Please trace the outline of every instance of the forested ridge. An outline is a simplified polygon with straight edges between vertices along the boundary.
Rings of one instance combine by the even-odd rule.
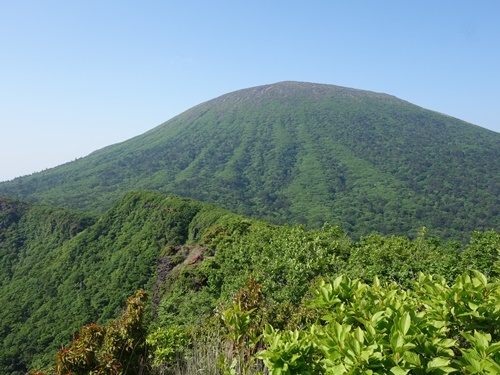
[[[217,205],[243,215],[280,224],[304,224],[309,228],[319,228],[326,222],[337,223],[353,237],[358,238],[375,231],[385,235],[403,235],[415,238],[424,225],[432,236],[467,241],[474,230],[485,231],[499,227],[500,187],[500,134],[417,106],[389,95],[336,86],[297,82],[282,82],[233,92],[194,107],[146,133],[119,144],[109,146],[88,156],[52,169],[0,183],[0,195],[41,202],[51,205],[102,213],[127,190],[153,190],[192,198]]]
[[[499,360],[499,316],[500,234],[493,230],[473,233],[468,241],[441,240],[421,228],[415,238],[373,234],[354,239],[333,222],[312,230],[302,225],[277,225],[244,217],[205,203],[155,192],[132,192],[124,195],[102,214],[88,214],[10,199],[0,200],[1,299],[0,322],[0,374],[22,374],[37,370],[57,374],[170,373],[242,374],[273,373],[293,374],[318,373],[497,373]],[[340,336],[347,346],[338,347]]]

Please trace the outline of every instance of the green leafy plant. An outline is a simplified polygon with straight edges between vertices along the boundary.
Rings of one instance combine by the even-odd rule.
[[[314,327],[312,332],[294,330],[282,332],[274,329],[268,324],[265,330],[264,336],[267,348],[257,354],[257,358],[262,359],[267,368],[272,375],[285,375],[302,374],[306,375],[319,374],[321,369],[318,359],[317,351],[315,343],[313,339],[314,333]]]
[[[146,342],[150,348],[150,356],[152,359],[152,365],[157,368],[166,367],[172,363],[184,350],[190,342],[190,338],[188,332],[178,325],[170,325],[172,326],[158,328],[149,334],[146,339]]]
[[[322,322],[312,324],[307,331],[281,331],[268,328],[265,335],[266,348],[257,355],[265,361],[271,373],[282,374],[316,373],[325,374],[399,374],[498,373],[500,354],[500,345],[498,338],[500,295],[498,281],[489,282],[485,276],[475,270],[472,277],[467,274],[460,275],[452,286],[448,286],[443,278],[420,274],[412,289],[404,290],[396,284],[383,284],[376,277],[371,285],[341,275],[329,283],[323,281],[319,284],[311,304],[323,311]]]
[[[225,369],[230,373],[236,373],[244,375],[249,374],[253,371],[255,367],[259,367],[259,363],[254,363],[254,356],[257,351],[261,349],[261,342],[265,310],[262,298],[262,284],[257,282],[251,277],[245,284],[245,285],[235,296],[231,305],[220,313],[220,317],[226,329],[227,356],[223,361]]]
[[[457,363],[458,367],[463,373],[472,374],[500,374],[500,342],[492,342],[492,338],[490,334],[485,334],[475,330],[473,334],[465,332],[460,333],[467,341],[470,347],[462,350],[462,356],[458,358]]]

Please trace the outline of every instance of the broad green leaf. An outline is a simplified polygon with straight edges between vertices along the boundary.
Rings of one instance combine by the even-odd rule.
[[[498,342],[491,344],[487,349],[487,354],[496,354],[500,353],[500,342]]]
[[[439,370],[440,372],[438,373],[450,373],[457,372],[457,369],[453,367],[449,366],[444,366],[446,367],[440,367]]]
[[[391,336],[390,340],[391,346],[394,352],[401,352],[405,343],[404,337],[402,336],[400,332],[397,331]]]
[[[328,368],[327,367],[326,374],[339,375],[343,374],[347,372],[346,368],[342,364],[338,364],[338,365]]]
[[[353,333],[354,336],[359,343],[363,343],[364,341],[364,333],[363,331],[359,326]]]
[[[399,366],[395,366],[390,369],[390,372],[395,375],[405,375],[410,371],[409,369],[407,370],[404,369]]]
[[[331,314],[326,314],[328,315],[324,315],[321,317],[321,321],[322,320],[326,322],[331,322],[335,320],[335,317]]]
[[[479,271],[475,270],[472,270],[472,272],[476,278],[476,279],[480,281],[483,286],[486,286],[488,282],[486,276]]]
[[[438,328],[438,329],[446,326],[446,322],[444,321],[434,320],[436,321],[432,321],[432,323],[431,323],[433,327]]]
[[[378,312],[374,314],[371,318],[371,321],[375,323],[383,319],[385,315],[385,311],[378,311]]]
[[[409,363],[418,367],[422,366],[421,365],[420,355],[419,357],[419,355],[411,351],[406,351],[403,353],[403,357],[405,361]]]
[[[333,282],[333,287],[334,289],[338,289],[339,286],[343,280],[343,276],[338,276]]]
[[[473,301],[468,301],[468,305],[471,310],[476,311],[479,307],[479,305],[472,302]]]
[[[475,331],[474,336],[478,348],[479,348],[482,350],[486,350],[488,347],[491,340],[491,335],[482,333],[477,331]]]
[[[437,357],[428,362],[427,367],[428,370],[438,369],[446,367],[450,364],[450,360],[446,358],[438,357]]]
[[[361,348],[360,343],[357,339],[353,338],[351,338],[351,347],[356,355],[358,358],[361,352]]]
[[[399,330],[404,334],[402,335],[406,335],[410,327],[411,323],[411,318],[409,313],[407,312],[400,318],[399,323]]]

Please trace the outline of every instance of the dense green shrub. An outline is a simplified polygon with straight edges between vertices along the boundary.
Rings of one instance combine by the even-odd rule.
[[[266,364],[272,374],[429,374],[459,373],[464,374],[498,374],[500,370],[500,282],[490,281],[476,270],[471,277],[466,273],[458,277],[453,285],[448,285],[443,278],[420,274],[410,290],[405,290],[395,283],[389,284],[379,282],[377,278],[369,285],[345,276],[340,276],[329,282],[320,283],[311,304],[320,309],[324,314],[320,321],[303,330],[280,331],[268,326],[264,335],[268,347],[258,355]]]

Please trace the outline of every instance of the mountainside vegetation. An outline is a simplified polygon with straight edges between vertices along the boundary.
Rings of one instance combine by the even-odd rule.
[[[480,373],[462,370],[479,366],[484,373],[493,373],[499,360],[499,319],[500,234],[496,231],[474,232],[468,242],[446,241],[430,236],[422,227],[415,239],[375,234],[352,240],[339,226],[326,224],[317,229],[308,229],[303,225],[278,225],[241,216],[205,203],[155,192],[131,192],[124,195],[102,214],[88,214],[10,199],[0,200],[0,306],[0,374],[44,373],[71,374],[204,373],[209,374],[306,373],[304,369],[321,374],[343,365],[346,373],[351,367],[379,369],[377,373],[436,368],[436,373]],[[343,334],[363,361],[355,366],[347,358],[353,354],[338,349],[329,336]],[[440,356],[425,354],[439,347]],[[373,321],[373,331],[363,319]],[[402,350],[413,352],[401,357]],[[361,302],[371,297],[374,302]]]
[[[432,236],[466,241],[474,230],[485,231],[500,227],[500,134],[422,108],[388,95],[329,85],[294,82],[283,82],[233,92],[194,107],[146,133],[122,143],[99,150],[88,156],[52,169],[0,183],[0,195],[102,214],[125,192],[135,190],[152,190],[196,199],[202,202],[214,204],[240,214],[280,224],[304,224],[309,228],[320,228],[324,222],[337,223],[355,239],[376,232],[385,235],[403,235],[415,238],[424,225]]]
[[[58,347],[85,323],[105,321],[117,315],[127,297],[142,286],[151,289],[155,282],[154,275],[157,259],[166,244],[179,245],[187,241],[188,225],[195,213],[197,204],[177,199],[170,204],[167,197],[159,196],[148,199],[148,195],[132,194],[115,205],[104,215],[98,218],[83,218],[60,209],[55,209],[3,199],[1,228],[2,266],[2,280],[0,297],[3,346],[2,364],[38,362],[40,355]],[[24,367],[17,368],[18,364],[12,369],[24,371]]]
[[[0,183],[0,375],[169,374],[257,375],[272,374],[499,374],[500,366],[500,134],[416,106],[392,96],[335,86],[294,82],[283,82],[233,92],[199,105],[144,134],[49,170]]]

